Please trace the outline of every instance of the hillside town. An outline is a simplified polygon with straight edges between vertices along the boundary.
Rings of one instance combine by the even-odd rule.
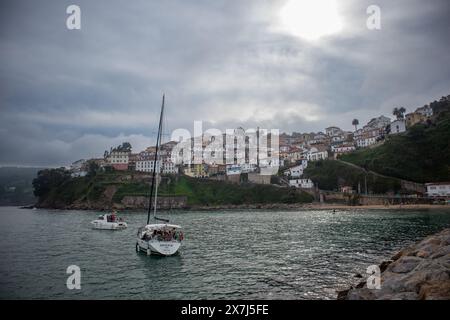
[[[127,142],[104,152],[103,158],[82,159],[70,164],[70,170],[72,177],[81,177],[86,175],[92,165],[101,170],[108,171],[130,171],[146,173],[152,173],[154,168],[163,175],[175,175],[182,174],[193,178],[204,179],[210,179],[235,183],[249,182],[259,184],[272,184],[274,175],[279,176],[278,183],[305,190],[313,190],[316,186],[316,182],[304,177],[304,171],[310,162],[329,159],[337,160],[342,155],[366,148],[375,148],[385,142],[388,137],[403,133],[416,124],[430,122],[433,115],[433,108],[428,104],[407,114],[405,108],[397,108],[393,110],[394,119],[383,115],[369,120],[365,125],[361,126],[358,118],[351,121],[354,131],[347,131],[335,126],[326,127],[323,131],[305,133],[295,132],[291,134],[283,133],[279,135],[279,161],[276,162],[277,172],[265,173],[266,164],[260,158],[256,163],[248,160],[248,145],[245,150],[246,154],[244,163],[236,163],[236,157],[233,164],[199,163],[190,162],[178,164],[174,163],[172,156],[177,143],[173,141],[163,143],[158,151],[158,160],[155,165],[156,146],[151,146],[137,153],[133,153],[131,144]],[[431,182],[426,185],[426,195],[450,197],[450,183],[435,183]],[[213,139],[203,135],[200,150],[192,150],[192,159],[195,152],[204,152]],[[350,186],[343,186],[339,192],[351,193],[355,192]],[[190,142],[193,146],[193,137]]]

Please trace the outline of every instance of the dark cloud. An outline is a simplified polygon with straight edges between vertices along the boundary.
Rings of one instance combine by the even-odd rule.
[[[162,91],[166,92],[168,129],[185,128],[193,131],[193,120],[204,120],[204,130],[211,126],[222,129],[240,126],[278,128],[284,131],[318,131],[329,125],[338,125],[351,130],[351,119],[358,117],[362,123],[379,114],[389,115],[394,106],[404,106],[410,110],[450,92],[450,61],[448,36],[450,29],[448,0],[435,0],[428,3],[419,0],[377,1],[382,11],[382,31],[369,31],[366,27],[366,9],[373,1],[339,1],[338,5],[344,24],[343,32],[312,42],[275,30],[277,12],[285,1],[236,0],[166,1],[77,1],[82,11],[82,30],[70,31],[65,28],[66,8],[73,1],[6,1],[0,3],[0,130],[2,134],[0,164],[43,165],[62,165],[82,157],[99,156],[112,145],[128,139],[138,150],[153,142]]]

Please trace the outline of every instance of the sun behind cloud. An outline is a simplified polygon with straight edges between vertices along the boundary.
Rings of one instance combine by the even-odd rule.
[[[342,20],[339,14],[336,0],[288,0],[278,13],[278,22],[280,31],[282,31],[309,41],[313,41],[325,36],[331,35],[339,32],[342,28]]]

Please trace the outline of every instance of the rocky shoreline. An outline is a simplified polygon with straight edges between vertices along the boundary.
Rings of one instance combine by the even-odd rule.
[[[367,288],[366,281],[362,281],[357,285],[349,289],[338,292],[337,300],[450,300],[450,228],[428,237],[419,242],[400,251],[389,260],[383,262],[379,265],[381,273],[381,289],[371,289]]]

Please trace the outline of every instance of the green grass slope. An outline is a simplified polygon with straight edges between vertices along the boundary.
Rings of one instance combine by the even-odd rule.
[[[376,148],[359,150],[343,156],[339,159],[350,162],[378,173],[407,180],[424,183],[428,182],[443,181],[450,181],[450,112],[446,111],[441,113],[433,123],[415,125],[406,132],[402,134],[389,136],[386,142],[382,145]]]
[[[380,177],[371,173],[368,173],[364,170],[345,163],[333,160],[321,160],[323,161],[310,162],[304,172],[305,176],[311,179],[316,183],[318,183],[319,188],[323,190],[339,191],[341,186],[352,186],[354,190],[358,190],[358,183],[360,186],[361,192],[365,192],[365,184],[366,180],[369,193],[381,194],[389,192],[396,193],[400,191],[401,187],[401,182],[395,178],[390,178]]]
[[[167,176],[162,179],[158,194],[162,196],[187,196],[188,205],[223,205],[285,203],[304,203],[313,201],[313,197],[307,193],[288,188],[282,188],[270,185],[243,184],[239,185],[218,181],[191,178],[184,176]],[[41,176],[41,180],[45,182],[40,186],[39,203],[44,206],[64,207],[78,201],[87,201],[91,202],[104,200],[104,194],[108,187],[114,186],[115,192],[112,198],[113,203],[120,203],[124,196],[149,196],[149,181],[139,178],[140,174],[108,173],[99,173],[93,176],[74,178],[67,177],[47,179]]]

